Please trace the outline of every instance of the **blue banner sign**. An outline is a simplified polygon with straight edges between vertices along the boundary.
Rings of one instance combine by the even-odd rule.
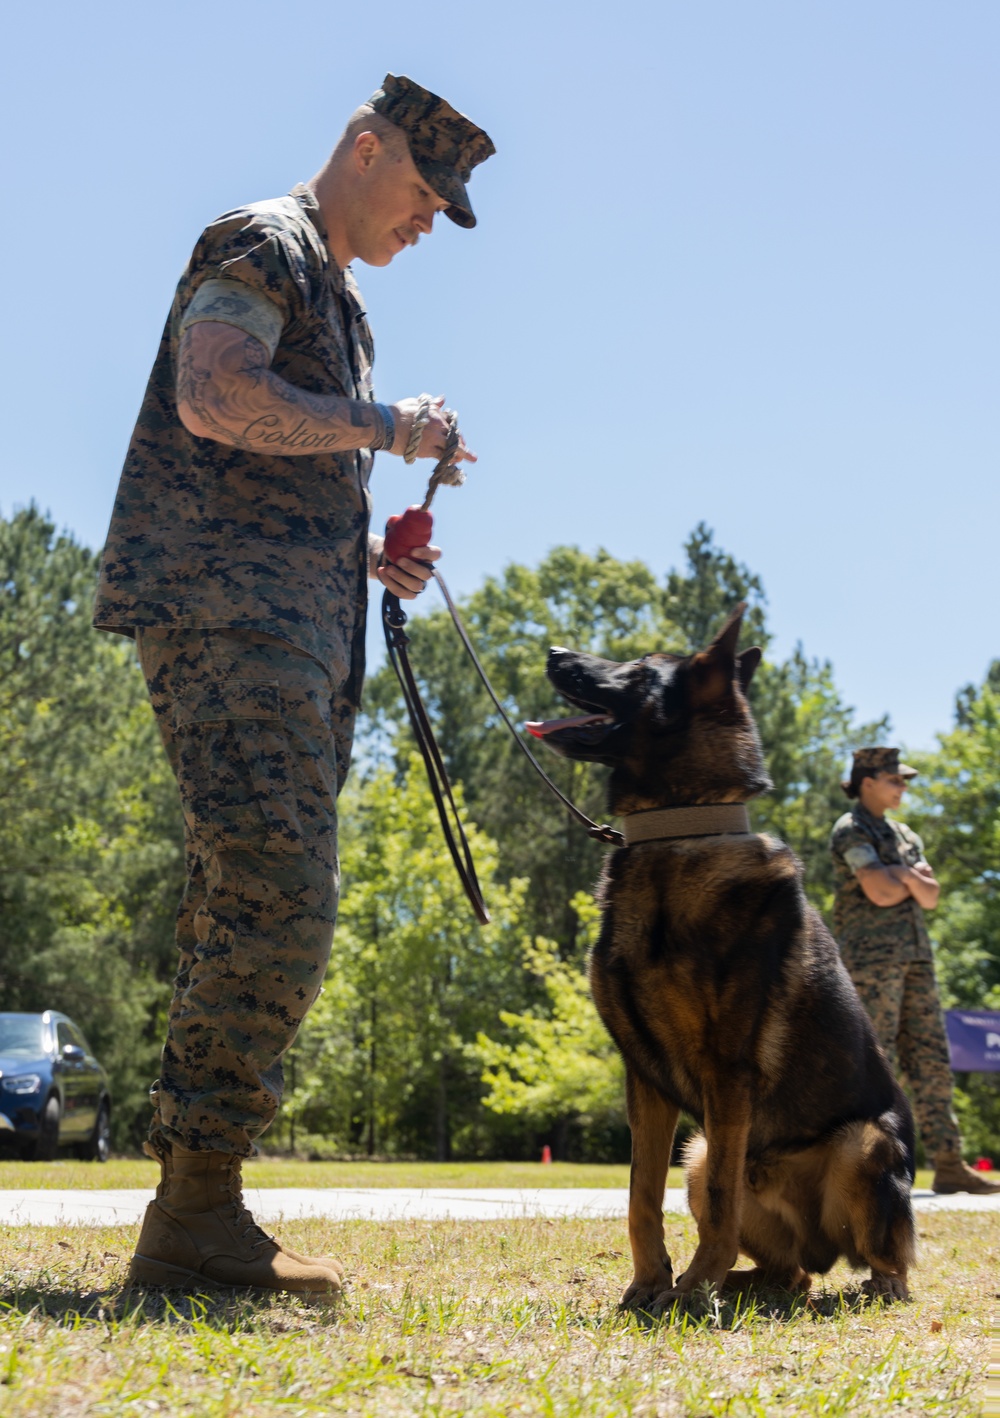
[[[1000,1011],[952,1009],[944,1012],[952,1069],[958,1071],[1000,1071]]]

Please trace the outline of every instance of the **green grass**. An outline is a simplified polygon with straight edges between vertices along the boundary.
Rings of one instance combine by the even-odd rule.
[[[263,1156],[246,1164],[244,1173],[247,1186],[260,1187],[464,1188],[573,1187],[628,1187],[628,1165],[543,1164],[522,1162],[443,1163],[403,1162],[314,1162]],[[0,1162],[0,1189],[25,1188],[84,1189],[150,1187],[155,1185],[159,1168],[150,1158],[114,1158],[104,1165],[64,1159],[49,1163]],[[682,1186],[681,1169],[671,1171],[671,1186]]]
[[[855,1305],[857,1279],[841,1267],[815,1286],[807,1304],[775,1292],[741,1309],[727,1301],[700,1320],[675,1316],[656,1321],[617,1314],[616,1301],[629,1276],[624,1223],[588,1220],[451,1223],[298,1222],[281,1230],[300,1249],[338,1252],[348,1264],[349,1288],[340,1304],[306,1304],[290,1297],[182,1299],[124,1293],[121,1287],[137,1228],[0,1230],[0,1412],[7,1418],[31,1415],[164,1415],[168,1418],[254,1418],[332,1414],[394,1418],[398,1415],[538,1415],[544,1418],[755,1418],[795,1414],[829,1418],[903,1414],[966,1418],[980,1412],[989,1330],[1000,1271],[1000,1216],[990,1213],[921,1215],[921,1267],[912,1275],[913,1304],[863,1309]],[[667,1217],[667,1245],[681,1266],[694,1248],[692,1224]]]
[[[284,1187],[441,1188],[628,1187],[628,1165],[508,1162],[434,1163],[426,1162],[313,1162],[264,1157],[245,1164],[246,1185],[261,1188]],[[114,1158],[104,1165],[62,1159],[48,1163],[0,1162],[0,1189],[82,1189],[153,1188],[159,1169],[150,1159],[140,1158]],[[668,1180],[669,1187],[682,1187],[683,1175],[679,1168],[671,1168]],[[915,1186],[929,1188],[932,1173],[918,1172]]]

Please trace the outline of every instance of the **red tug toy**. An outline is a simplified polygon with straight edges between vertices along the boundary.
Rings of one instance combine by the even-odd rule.
[[[403,514],[390,516],[387,521],[384,544],[384,556],[396,564],[403,557],[410,557],[415,549],[429,545],[433,529],[433,517],[426,504],[409,506]]]

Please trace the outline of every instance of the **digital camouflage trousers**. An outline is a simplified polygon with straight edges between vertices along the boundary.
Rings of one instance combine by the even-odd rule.
[[[959,1152],[962,1143],[953,1107],[953,1080],[933,962],[921,960],[889,964],[882,962],[866,967],[851,966],[851,977],[873,1024],[894,1074],[909,1085],[916,1121],[929,1163],[940,1152]]]
[[[158,1083],[153,1086],[154,1117],[149,1133],[194,1149],[215,1149],[247,1156],[275,1116],[283,1090],[282,1060],[322,984],[333,940],[339,884],[335,803],[349,764],[355,710],[318,661],[278,638],[254,631],[154,628],[137,630],[138,653],[163,742],[178,785],[185,822],[187,879],[177,918],[178,965]]]

